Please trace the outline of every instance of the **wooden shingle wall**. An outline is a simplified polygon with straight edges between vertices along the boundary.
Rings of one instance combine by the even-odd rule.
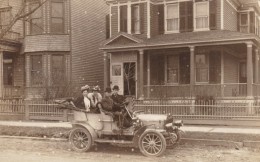
[[[230,3],[227,2],[227,0],[224,0],[224,29],[226,30],[237,31],[237,11],[232,7]]]
[[[78,85],[82,85],[86,84],[93,85],[97,84],[101,86],[103,85],[103,78],[104,74],[103,69],[103,51],[99,50],[100,44],[106,39],[105,20],[106,14],[109,13],[109,8],[104,1],[90,0],[71,0],[71,44],[72,66],[72,82]]]

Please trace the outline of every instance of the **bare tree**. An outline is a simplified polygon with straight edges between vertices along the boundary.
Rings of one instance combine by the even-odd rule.
[[[127,95],[134,95],[134,92],[132,92],[133,90],[131,86],[131,81],[135,82],[135,67],[136,69],[135,63],[128,63],[124,65],[124,80],[126,84],[125,89],[125,90],[127,93]]]
[[[18,20],[23,20],[28,21],[28,16],[29,16],[35,12],[37,10],[45,3],[49,0],[35,0],[39,5],[33,9],[31,10],[26,10],[27,6],[27,4],[24,0],[23,2],[17,13],[13,16],[8,24],[0,30],[0,39],[3,39],[5,35],[6,35],[8,31],[9,32]]]

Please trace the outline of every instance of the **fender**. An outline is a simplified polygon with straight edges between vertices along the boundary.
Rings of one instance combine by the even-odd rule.
[[[148,126],[144,126],[140,128],[135,132],[133,140],[134,146],[138,147],[138,142],[140,137],[143,133],[144,132],[146,131],[147,127]]]
[[[98,138],[97,134],[94,129],[95,128],[92,128],[89,124],[85,123],[73,123],[72,126],[74,128],[81,127],[87,129],[90,133],[92,137],[93,141],[92,139],[93,143],[91,144],[93,145],[95,140]]]

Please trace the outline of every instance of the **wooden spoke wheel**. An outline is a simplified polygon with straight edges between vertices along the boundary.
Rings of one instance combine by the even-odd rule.
[[[164,152],[166,149],[166,141],[163,135],[160,133],[154,130],[151,130],[144,132],[139,139],[139,147],[141,152],[146,156],[152,156],[150,157],[157,156],[161,156]]]
[[[71,146],[72,149],[78,152],[83,152],[87,151],[91,148],[92,144],[92,137],[88,130],[84,128],[75,128],[75,130],[74,128],[70,134],[69,139]]]

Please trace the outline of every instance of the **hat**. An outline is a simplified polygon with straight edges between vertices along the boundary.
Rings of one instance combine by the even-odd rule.
[[[113,88],[113,90],[119,90],[119,86],[117,85],[116,84]]]
[[[89,91],[90,87],[87,85],[81,87],[81,92],[85,91],[85,90]]]
[[[96,86],[95,86],[91,89],[94,91],[100,91],[100,87],[98,85]]]
[[[105,90],[105,92],[111,93],[112,91],[110,87],[107,87]]]

